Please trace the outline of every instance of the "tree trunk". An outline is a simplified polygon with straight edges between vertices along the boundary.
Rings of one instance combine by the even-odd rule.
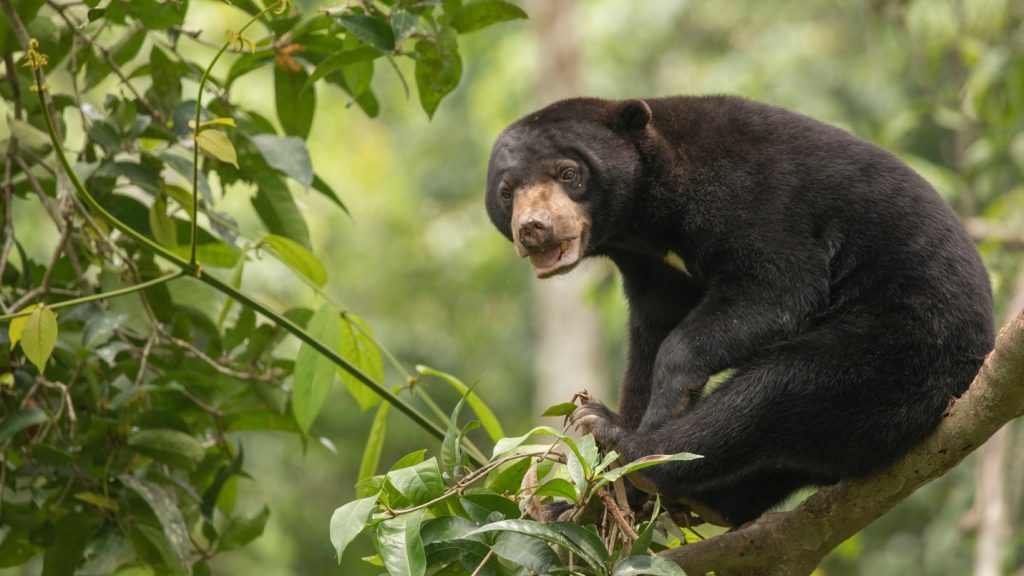
[[[569,400],[573,393],[585,388],[598,397],[607,398],[608,371],[600,320],[596,310],[585,302],[585,290],[594,285],[595,265],[603,264],[591,261],[565,276],[534,282],[536,338],[535,354],[536,386],[534,405],[538,412],[551,405]],[[579,95],[579,43],[575,32],[579,28],[573,17],[574,2],[570,0],[539,0],[534,3],[531,18],[535,24],[537,39],[537,63],[536,94],[541,106],[557,100]]]

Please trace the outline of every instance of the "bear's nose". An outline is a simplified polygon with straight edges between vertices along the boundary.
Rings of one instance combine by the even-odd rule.
[[[535,248],[540,246],[548,240],[552,231],[552,227],[546,220],[536,216],[531,216],[523,221],[519,227],[518,234],[520,242],[525,248]]]

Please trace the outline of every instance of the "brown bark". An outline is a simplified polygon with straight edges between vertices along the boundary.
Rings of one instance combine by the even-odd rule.
[[[1001,330],[995,345],[968,391],[950,406],[935,434],[901,460],[879,474],[866,479],[850,480],[822,489],[791,511],[767,514],[756,521],[736,530],[708,540],[666,551],[663,555],[675,561],[691,576],[714,571],[717,576],[809,575],[829,551],[865,527],[924,484],[940,476],[958,464],[964,457],[983,443],[1007,422],[1024,414],[1024,316],[1023,312]]]

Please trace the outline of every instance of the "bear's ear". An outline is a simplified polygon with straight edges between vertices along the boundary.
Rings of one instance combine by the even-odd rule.
[[[641,131],[647,127],[652,121],[652,111],[645,101],[638,99],[632,99],[619,102],[610,111],[610,122],[613,128],[628,131]]]

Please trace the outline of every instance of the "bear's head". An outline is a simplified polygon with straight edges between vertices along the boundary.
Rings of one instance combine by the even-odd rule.
[[[488,214],[497,228],[513,242],[519,256],[528,257],[536,276],[543,278],[572,270],[583,258],[600,252],[602,245],[621,233],[629,225],[643,171],[641,153],[645,141],[652,138],[651,109],[643,100],[612,101],[582,98],[561,101],[517,121],[502,133],[493,146],[489,163],[486,202]]]

